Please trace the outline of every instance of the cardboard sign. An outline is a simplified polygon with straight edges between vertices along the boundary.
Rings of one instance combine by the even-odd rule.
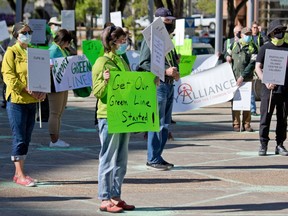
[[[175,45],[178,46],[182,46],[184,45],[185,31],[185,19],[177,19],[176,22],[176,27],[174,33],[175,31]],[[191,46],[190,48],[192,48]],[[190,53],[191,55],[191,52]]]
[[[44,44],[46,41],[46,20],[44,19],[30,19],[29,21],[29,25],[31,28],[33,32],[31,40],[32,45],[33,44]]]
[[[64,29],[66,29],[70,31],[75,31],[75,11],[73,10],[62,10],[61,13],[61,17],[62,23],[61,27]]]
[[[136,71],[137,67],[139,64],[140,55],[140,51],[134,50],[130,50],[126,52],[126,55],[128,59],[130,68],[132,71]]]
[[[268,83],[280,85],[284,85],[287,67],[287,61],[288,51],[274,50],[266,49],[265,54],[264,64],[263,73],[263,78],[262,83]]]
[[[108,116],[108,133],[144,132],[147,131],[159,131],[159,117],[157,105],[156,88],[154,81],[155,77],[152,73],[142,72],[134,72],[110,71],[110,78],[108,84],[107,112]]]
[[[196,59],[196,56],[188,55],[181,55],[180,59],[179,68],[180,73],[180,77],[184,77],[191,74],[192,68]]]
[[[48,50],[44,50],[32,48],[28,48],[28,89],[31,91],[45,92],[47,93],[51,92],[50,73],[50,63],[49,65],[50,59],[49,52]]]
[[[183,45],[176,45],[176,39],[173,39],[173,43],[175,44],[175,48],[178,54],[185,55],[192,55],[192,39],[184,39]]]
[[[241,86],[237,89],[233,98],[233,103],[232,110],[239,110],[250,111],[251,107],[251,100],[252,86],[252,82],[243,82]]]
[[[52,72],[56,92],[59,92],[69,90],[76,89],[84,87],[92,86],[92,67],[89,61],[86,57],[85,55],[75,55],[77,56],[73,56],[57,58],[51,59],[51,64],[53,65]]]
[[[7,26],[5,19],[4,21],[0,21],[0,41],[4,41],[6,39],[10,38],[9,32]]]
[[[154,29],[160,33],[161,37],[162,40],[165,41],[165,56],[172,50],[174,49],[174,46],[170,37],[163,22],[161,18],[160,17],[156,19],[153,22],[143,30],[142,33],[146,42],[150,49],[151,49],[151,41],[152,37],[151,34],[154,34],[154,30],[152,33],[152,25],[154,26],[153,30]]]
[[[156,26],[152,25],[151,43],[150,47],[151,53],[151,72],[155,74],[157,76],[163,81],[165,81],[165,53],[164,55],[165,49],[165,40],[160,36],[162,36],[160,32],[156,30]]]
[[[98,57],[103,56],[104,54],[104,48],[101,41],[99,40],[83,40],[82,42],[82,46],[83,52],[88,59],[91,65],[93,65]]]
[[[111,12],[110,15],[110,19],[112,23],[116,26],[118,26],[122,28],[122,18],[121,11],[116,11],[118,12]]]

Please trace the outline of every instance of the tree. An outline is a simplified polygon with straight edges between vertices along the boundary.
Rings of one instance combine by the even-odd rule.
[[[248,0],[242,0],[235,8],[234,4],[234,0],[227,0],[228,24],[228,36],[229,38],[234,37],[233,31],[235,23],[235,18],[236,20],[237,15],[242,7],[245,5]]]
[[[214,15],[216,11],[216,1],[214,0],[198,0],[196,4],[196,6],[197,10],[198,10],[205,14],[212,14]]]
[[[8,3],[13,11],[16,12],[16,0],[7,0]],[[22,14],[23,14],[25,6],[28,0],[22,0]]]
[[[182,0],[173,0],[175,1],[170,0],[166,0],[166,4],[164,5],[162,1],[163,0],[154,0],[154,3],[157,9],[158,8],[163,7],[167,7],[173,14],[176,18],[182,18],[183,16],[184,1]]]

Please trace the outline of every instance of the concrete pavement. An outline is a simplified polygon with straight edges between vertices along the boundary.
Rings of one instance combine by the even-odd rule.
[[[146,142],[143,138],[143,133],[132,134],[129,149],[128,170],[123,187],[122,198],[129,203],[137,205],[135,211],[122,213],[121,215],[142,216],[166,216],[195,215],[248,216],[252,215],[273,216],[288,215],[288,157],[274,156],[275,140],[275,121],[273,117],[271,139],[268,151],[269,155],[265,157],[257,156],[258,144],[258,131],[252,133],[244,132],[238,133],[232,132],[230,103],[221,104],[184,113],[173,115],[173,119],[178,122],[170,127],[174,137],[174,141],[169,141],[163,154],[166,160],[175,164],[175,168],[170,171],[152,171],[146,169]],[[10,216],[14,215],[65,216],[74,216],[111,215],[98,211],[100,201],[97,198],[97,181],[98,155],[100,148],[99,139],[94,127],[94,114],[95,100],[92,95],[89,99],[75,98],[70,94],[68,104],[62,122],[61,138],[72,145],[66,149],[48,148],[49,138],[47,123],[43,123],[42,128],[36,123],[26,164],[26,170],[29,175],[39,180],[38,186],[33,188],[19,186],[12,182],[14,166],[10,159],[11,134],[5,109],[0,109],[0,215]],[[258,130],[259,117],[253,117],[252,127]]]

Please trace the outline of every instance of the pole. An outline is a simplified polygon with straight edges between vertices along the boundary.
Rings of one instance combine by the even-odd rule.
[[[248,9],[247,18],[247,24],[246,26],[250,28],[251,28],[252,23],[254,19],[254,9],[255,3],[254,5],[254,0],[248,0],[247,5]]]
[[[103,20],[102,27],[104,28],[105,23],[109,22],[110,20],[110,15],[109,4],[110,6],[109,0],[102,0],[102,14]]]
[[[154,13],[154,9],[153,11],[154,5],[154,1],[153,0],[149,0],[148,3],[148,16],[150,23],[152,23],[154,18],[153,19]]]
[[[23,21],[22,20],[23,15],[22,6],[22,0],[16,0],[16,23],[19,22]]]
[[[222,52],[223,42],[223,1],[221,0],[216,0],[216,22],[215,39],[215,54],[220,53]]]

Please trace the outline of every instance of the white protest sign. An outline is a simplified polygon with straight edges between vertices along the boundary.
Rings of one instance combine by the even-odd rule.
[[[239,110],[250,111],[251,107],[251,100],[252,86],[252,82],[243,82],[241,86],[236,90],[233,100],[233,103],[232,110]]]
[[[193,66],[192,71],[193,74],[196,73],[204,71],[213,67],[215,67],[218,62],[219,57],[216,55],[198,55],[196,58],[196,59]]]
[[[116,11],[118,12],[111,12],[110,15],[110,19],[112,23],[116,26],[118,26],[122,28],[122,18],[121,11]]]
[[[174,95],[173,112],[183,112],[202,107],[221,103],[226,102],[232,99],[237,88],[235,79],[234,74],[231,67],[229,63],[225,63],[215,67],[199,73],[189,75],[182,78],[176,82],[174,80]]]
[[[160,17],[156,19],[152,22],[152,23],[143,30],[142,33],[146,42],[150,49],[151,41],[151,32],[152,24],[155,28],[155,30],[161,33],[161,37],[164,42],[165,40],[165,56],[172,50],[174,49],[174,46],[172,41],[161,18]],[[153,32],[155,32],[154,30]]]
[[[62,10],[61,13],[61,17],[62,23],[61,27],[64,29],[66,29],[70,31],[74,31],[75,29],[75,11],[73,10]]]
[[[165,80],[165,54],[164,56],[165,48],[165,42],[161,36],[162,36],[160,32],[156,30],[154,25],[152,25],[151,42],[150,48],[151,54],[151,72],[155,74],[157,76],[164,82]]]
[[[175,31],[175,45],[178,46],[182,46],[184,45],[185,31],[185,19],[177,19],[175,25],[176,25],[175,29],[174,33]]]
[[[28,48],[28,89],[31,91],[45,92],[47,93],[51,92],[50,71],[50,59],[49,50],[45,50],[32,48]]]
[[[267,49],[265,53],[264,65],[263,72],[263,78],[262,83],[268,83],[280,85],[284,85],[286,73],[287,61],[288,51],[275,50]]]
[[[33,32],[31,40],[32,45],[33,44],[44,44],[46,40],[46,20],[44,19],[30,19],[29,21],[29,25],[31,28]]]
[[[139,65],[140,53],[139,51],[135,50],[128,50],[130,51],[126,51],[126,55],[128,59],[129,63],[129,64],[131,71],[136,71],[136,67]]]
[[[85,55],[78,55],[74,56],[64,57],[59,58],[55,58],[51,60],[51,64],[53,65],[52,72],[56,92],[59,92],[69,90],[76,89],[84,87],[92,86],[92,72],[91,74],[92,67],[89,61],[86,57]]]
[[[0,21],[0,41],[4,41],[6,39],[10,38],[9,32],[7,26],[5,19],[4,21]]]

